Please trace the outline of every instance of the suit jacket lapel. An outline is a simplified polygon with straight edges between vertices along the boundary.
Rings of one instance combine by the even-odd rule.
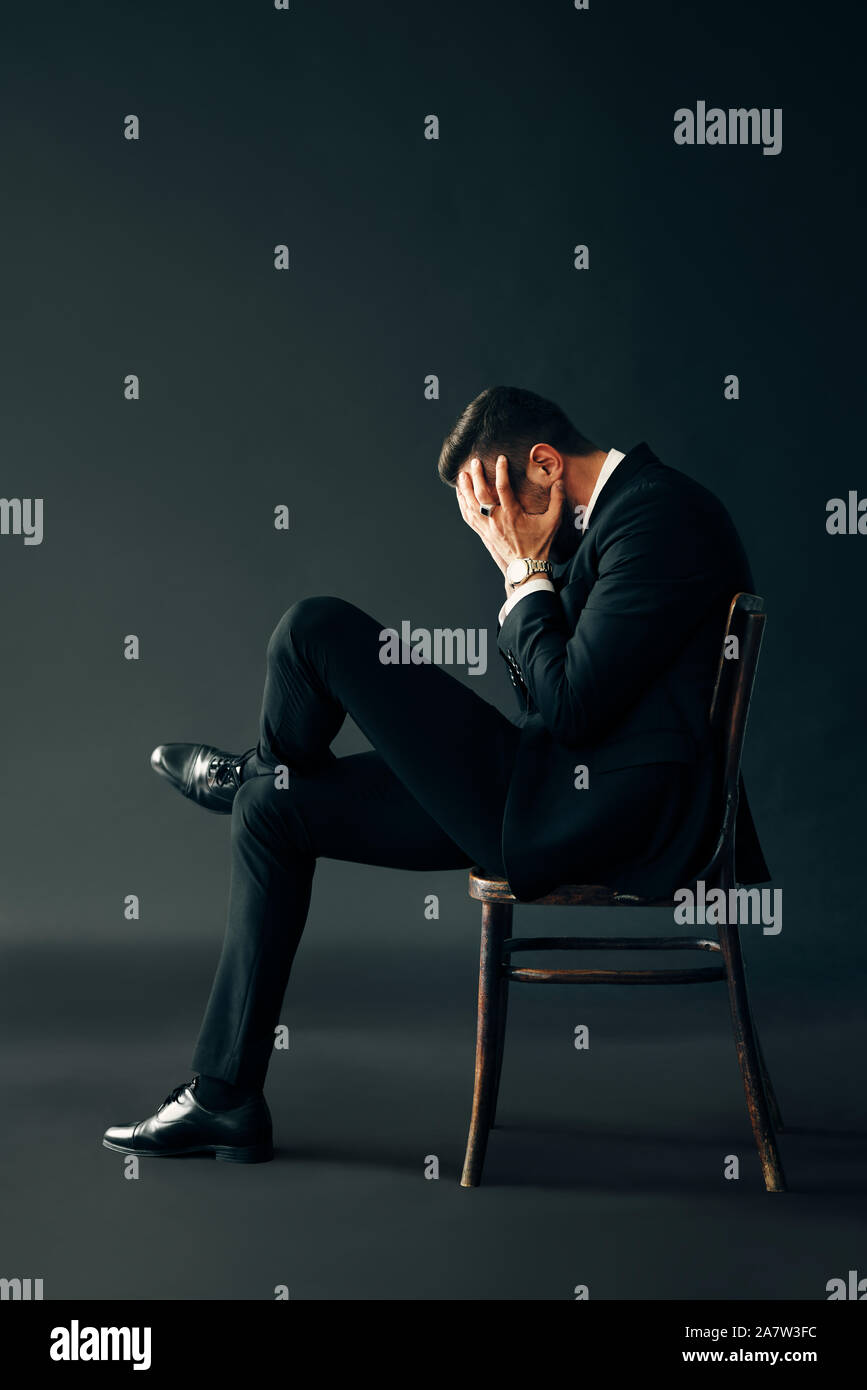
[[[607,508],[611,506],[613,501],[628,485],[643,468],[660,462],[646,443],[641,442],[625,454],[602,489],[593,507],[587,527],[584,533],[584,539],[592,531]]]

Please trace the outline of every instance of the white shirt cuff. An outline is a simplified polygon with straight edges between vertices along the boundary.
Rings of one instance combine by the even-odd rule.
[[[551,580],[545,577],[539,577],[524,582],[509,596],[499,611],[498,618],[501,627],[507,615],[520,600],[530,593],[547,591],[556,592],[555,588]]]

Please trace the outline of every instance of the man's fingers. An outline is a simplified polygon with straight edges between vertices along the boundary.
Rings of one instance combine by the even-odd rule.
[[[485,476],[481,461],[477,458],[472,458],[469,467],[469,476],[475,498],[479,504],[492,504],[497,502],[497,497],[492,491]]]
[[[465,503],[475,496],[472,484],[466,470],[462,470],[458,475],[456,481],[458,491]]]
[[[496,483],[499,499],[506,513],[512,513],[516,510],[517,502],[510,483],[506,456],[501,454],[496,461]]]
[[[477,530],[476,521],[477,510],[474,502],[470,503],[467,499],[467,491],[470,497],[474,496],[467,482],[463,478],[463,474],[459,474],[457,482],[456,493],[463,521],[473,529]]]

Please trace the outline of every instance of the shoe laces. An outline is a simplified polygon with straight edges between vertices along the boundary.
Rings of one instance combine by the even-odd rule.
[[[174,1088],[158,1107],[157,1113],[171,1103],[177,1101],[183,1092],[188,1088],[195,1090],[197,1078],[194,1078],[190,1081],[185,1082]]]
[[[237,790],[240,786],[239,759],[232,755],[216,754],[209,761],[207,773],[207,783],[210,788],[222,788],[228,785],[233,785]]]

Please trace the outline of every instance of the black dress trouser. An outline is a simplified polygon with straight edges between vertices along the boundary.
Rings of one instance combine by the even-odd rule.
[[[434,665],[381,663],[381,624],[354,606],[334,597],[301,600],[284,614],[269,640],[258,744],[233,803],[230,901],[223,948],[192,1063],[195,1071],[247,1087],[263,1085],[290,970],[306,922],[316,858],[321,857],[387,867],[433,871],[479,864],[492,874],[504,874],[500,841],[505,802],[519,735],[519,728],[458,680]],[[329,746],[349,714],[375,751],[337,759]]]

